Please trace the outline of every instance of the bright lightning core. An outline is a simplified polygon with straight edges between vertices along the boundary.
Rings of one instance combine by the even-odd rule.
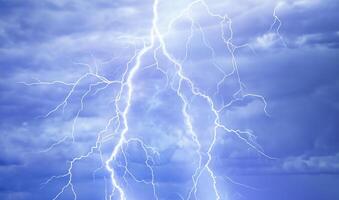
[[[148,36],[142,37],[121,34],[116,40],[126,41],[127,51],[133,49],[133,53],[114,57],[110,61],[96,62],[94,66],[82,63],[75,63],[89,67],[88,71],[72,82],[58,80],[50,82],[38,81],[26,85],[46,85],[61,84],[69,89],[63,101],[44,116],[51,117],[61,110],[67,113],[67,108],[73,105],[78,105],[72,117],[70,132],[49,146],[43,153],[49,154],[56,149],[63,148],[65,144],[76,146],[83,141],[80,131],[82,125],[80,120],[89,107],[97,106],[89,103],[90,99],[97,98],[107,100],[104,111],[100,111],[106,123],[96,132],[92,132],[88,144],[66,163],[67,168],[63,174],[53,176],[44,183],[44,188],[56,181],[63,181],[62,185],[51,199],[59,199],[66,198],[81,199],[85,197],[77,190],[76,177],[82,163],[95,160],[97,164],[92,172],[93,182],[102,180],[100,185],[103,199],[228,199],[228,192],[225,182],[241,184],[214,169],[220,157],[217,151],[235,141],[258,156],[271,159],[257,143],[255,135],[248,129],[242,130],[230,123],[230,113],[240,102],[255,102],[262,110],[262,115],[267,115],[265,98],[246,89],[245,81],[241,77],[236,55],[239,50],[253,51],[250,43],[235,44],[232,20],[226,13],[214,11],[207,2],[200,0],[189,3],[175,15],[161,21],[159,9],[162,1],[154,0],[152,7],[152,18]],[[278,26],[274,34],[278,34],[281,23],[274,9],[273,22],[271,29]],[[111,74],[100,69],[101,65],[110,65],[115,71]]]

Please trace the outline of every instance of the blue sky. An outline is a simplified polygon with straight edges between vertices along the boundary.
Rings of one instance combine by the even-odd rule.
[[[234,51],[241,80],[245,86],[242,94],[258,94],[266,98],[268,116],[264,111],[264,102],[259,98],[245,97],[220,112],[220,121],[229,128],[247,131],[252,134],[241,134],[246,142],[235,134],[218,130],[210,165],[216,176],[218,190],[222,199],[238,200],[287,200],[314,199],[331,200],[339,198],[339,136],[338,132],[339,106],[339,86],[338,51],[339,45],[338,2],[334,0],[306,0],[286,1],[254,0],[229,1],[205,0],[211,11],[222,15],[227,14],[232,21],[233,43],[237,45],[249,44]],[[60,83],[28,86],[21,82],[31,83],[57,81],[73,83],[87,73],[96,71],[109,80],[117,80],[121,78],[129,60],[143,48],[143,41],[149,44],[149,35],[152,24],[152,0],[123,0],[70,1],[34,0],[27,1],[13,0],[0,0],[0,200],[53,199],[67,182],[69,176],[53,180],[42,186],[50,177],[67,173],[71,160],[87,153],[96,142],[96,138],[116,111],[113,99],[119,91],[119,85],[90,85],[98,82],[97,77],[87,76],[81,80],[68,100],[65,108],[45,116],[65,99],[71,87]],[[157,196],[161,199],[186,199],[192,184],[192,176],[199,163],[199,157],[182,112],[183,105],[175,89],[179,87],[179,77],[173,64],[158,50],[159,69],[153,67],[155,47],[143,56],[141,68],[133,79],[134,89],[128,118],[129,130],[126,138],[138,138],[158,152],[147,149],[151,157]],[[198,4],[191,8],[190,14],[180,17],[164,37],[169,53],[182,64],[184,73],[200,91],[210,96],[218,109],[234,98],[239,86],[234,72],[217,86],[223,78],[220,69],[227,74],[232,72],[231,55],[221,37],[222,29],[228,39],[231,33],[228,27],[220,28],[220,19],[209,16],[205,6]],[[100,153],[96,151],[88,157],[74,164],[72,183],[79,199],[105,199],[112,189],[108,171],[103,168],[101,159],[107,160],[118,141],[122,128],[114,131],[117,124],[115,120],[104,134]],[[123,147],[112,166],[116,170],[118,182],[123,186],[128,200],[154,199],[151,185],[139,183],[132,178],[149,181],[152,174],[145,163],[146,157],[141,145],[137,142],[131,142]],[[187,83],[183,83],[180,91],[189,102],[188,113],[191,117],[193,128],[202,144],[201,150],[203,161],[207,158],[207,148],[213,137],[213,115],[207,102],[193,95]],[[166,32],[169,22],[189,4],[189,0],[173,2],[160,0],[158,25],[161,34]],[[211,179],[206,170],[202,174],[197,185],[197,199],[215,199]],[[73,199],[69,186],[58,199]],[[273,12],[277,4],[276,14],[281,21],[281,27],[274,21]],[[125,92],[118,108],[125,108]],[[129,174],[122,178],[127,160]],[[81,108],[81,97],[89,91],[83,100],[85,106]],[[49,147],[66,137],[64,141],[50,149]],[[112,199],[119,199],[116,192]],[[195,23],[191,30],[191,19]],[[136,62],[132,58],[131,67]],[[265,157],[261,152],[273,158]]]

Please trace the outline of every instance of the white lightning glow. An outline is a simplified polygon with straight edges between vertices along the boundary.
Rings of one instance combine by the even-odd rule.
[[[181,101],[181,114],[184,119],[186,130],[195,146],[195,152],[197,156],[198,165],[192,174],[192,185],[186,194],[177,194],[182,200],[198,199],[198,185],[203,173],[207,172],[212,184],[214,195],[211,199],[221,200],[221,190],[218,186],[218,176],[214,171],[212,166],[213,152],[219,132],[233,134],[250,147],[261,155],[271,159],[255,141],[252,131],[232,129],[222,122],[221,113],[235,103],[248,98],[255,98],[262,102],[264,112],[268,115],[266,108],[267,104],[263,96],[245,91],[245,84],[242,82],[235,53],[239,48],[251,48],[250,44],[243,44],[237,45],[233,43],[233,37],[232,20],[227,14],[223,15],[212,11],[208,4],[203,0],[193,1],[182,10],[179,15],[173,18],[168,25],[166,34],[160,31],[158,9],[159,0],[154,0],[152,7],[153,17],[148,40],[140,39],[145,43],[141,49],[135,49],[135,54],[129,59],[120,80],[110,80],[99,73],[96,65],[95,70],[91,70],[91,66],[81,63],[77,63],[88,67],[89,71],[81,76],[74,82],[55,81],[45,82],[38,80],[32,83],[24,83],[29,86],[38,85],[49,85],[60,84],[70,88],[63,101],[45,115],[47,117],[59,110],[64,110],[74,92],[83,80],[90,77],[98,80],[89,85],[85,93],[81,96],[80,105],[73,120],[70,136],[65,136],[42,152],[48,152],[69,139],[75,142],[75,131],[79,116],[84,108],[84,101],[93,90],[94,95],[112,85],[117,85],[119,89],[113,99],[115,113],[108,121],[105,127],[97,134],[95,143],[87,153],[74,158],[69,161],[68,170],[64,174],[52,177],[42,184],[47,184],[56,179],[67,178],[67,182],[54,197],[53,200],[57,199],[64,193],[66,189],[70,189],[75,200],[78,196],[73,183],[73,168],[76,163],[98,152],[101,158],[102,166],[93,173],[93,178],[98,170],[105,169],[110,173],[111,192],[106,190],[106,199],[114,199],[127,200],[128,198],[122,179],[127,183],[126,176],[131,177],[135,182],[146,184],[152,187],[154,199],[160,199],[157,189],[156,174],[153,168],[155,161],[154,156],[160,156],[160,151],[146,143],[142,139],[135,137],[127,137],[130,130],[129,121],[129,116],[135,88],[135,76],[143,69],[154,68],[165,76],[167,85],[169,85],[170,78],[167,72],[160,67],[161,63],[157,57],[160,53],[174,66],[175,74],[178,78],[176,86],[170,85]],[[236,77],[238,88],[231,101],[225,102],[222,106],[218,106],[213,97],[209,95],[200,88],[196,84],[184,71],[184,62],[188,56],[188,49],[195,30],[199,31],[202,36],[202,42],[211,53],[213,65],[223,75],[217,84],[216,97],[221,91],[221,87],[230,76]],[[225,48],[231,56],[232,70],[229,74],[215,62],[216,52],[208,41],[203,27],[190,14],[197,5],[203,6],[208,15],[218,21],[221,31],[219,36],[222,40]],[[212,139],[205,151],[202,147],[202,142],[199,138],[191,116],[189,110],[191,103],[188,99],[191,95],[202,100],[208,105],[208,109],[213,115],[213,130],[210,134]],[[185,57],[181,62],[171,53],[166,42],[165,37],[171,32],[173,27],[184,15],[190,20],[190,34],[186,42]],[[144,163],[151,175],[151,180],[138,179],[129,168],[128,158],[125,151],[131,143],[137,144],[142,149],[142,153],[146,158]],[[102,154],[101,145],[114,137],[118,137],[110,156],[106,160]],[[274,20],[270,30],[278,24],[276,31],[280,38],[279,32],[281,25],[281,21],[275,13],[280,3],[274,10],[273,16]],[[154,63],[150,65],[143,64],[143,60],[148,52],[153,54]],[[123,175],[121,178],[114,166],[123,167]],[[228,180],[239,185],[244,185],[224,176],[222,180]],[[113,132],[107,134],[111,126],[115,127]],[[188,85],[188,92],[183,89],[183,85]],[[118,160],[119,155],[124,160],[121,164]],[[229,31],[229,37],[226,36],[225,30]],[[203,159],[204,155],[208,159]],[[99,85],[100,87],[94,91]]]

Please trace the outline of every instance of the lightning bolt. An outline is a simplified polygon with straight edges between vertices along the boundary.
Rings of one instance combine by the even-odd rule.
[[[281,37],[280,30],[282,25],[282,21],[281,20],[277,14],[278,9],[286,4],[284,3],[286,2],[278,2],[278,3],[275,7],[273,12],[273,16],[274,20],[270,27],[269,31],[273,31],[275,26],[276,26],[275,31],[274,31],[278,37],[279,39],[285,47],[288,47],[286,42],[282,36]]]
[[[69,160],[66,173],[52,177],[42,184],[44,186],[54,180],[66,178],[66,183],[53,198],[53,200],[59,199],[66,190],[70,189],[74,200],[76,200],[78,195],[74,187],[73,178],[74,165],[80,161],[88,158],[97,152],[100,156],[101,166],[93,172],[93,178],[99,170],[105,169],[109,174],[111,190],[109,194],[105,188],[105,199],[115,199],[126,200],[128,195],[125,190],[122,178],[127,184],[127,176],[139,183],[151,185],[154,199],[160,199],[157,188],[156,175],[154,168],[156,158],[162,154],[157,149],[148,144],[140,138],[127,136],[130,130],[129,117],[135,89],[135,77],[142,70],[153,68],[165,76],[167,85],[171,85],[171,90],[173,90],[182,103],[181,112],[187,132],[195,146],[195,153],[198,159],[198,164],[191,176],[192,184],[186,195],[177,194],[182,200],[198,199],[198,185],[203,173],[207,172],[214,192],[214,200],[222,199],[221,190],[218,186],[218,176],[212,167],[213,149],[217,142],[218,134],[222,133],[233,134],[259,154],[270,159],[275,159],[265,153],[263,149],[256,143],[254,134],[249,130],[233,129],[222,122],[222,113],[237,102],[250,98],[258,99],[262,103],[264,113],[268,116],[266,99],[261,95],[247,92],[246,87],[241,78],[235,53],[241,48],[252,48],[249,43],[237,45],[233,43],[232,19],[226,14],[215,13],[204,0],[196,0],[190,3],[175,17],[169,22],[165,33],[161,32],[159,26],[159,0],[154,0],[152,6],[153,17],[148,39],[125,36],[120,37],[120,39],[127,37],[130,41],[142,41],[143,45],[138,49],[135,44],[134,54],[127,62],[120,79],[110,80],[99,73],[97,63],[94,70],[90,65],[83,63],[74,63],[88,67],[88,71],[73,82],[58,81],[46,82],[38,80],[32,83],[23,83],[28,86],[39,85],[55,85],[59,84],[70,89],[63,101],[43,117],[48,117],[59,110],[64,111],[71,97],[83,81],[89,78],[97,80],[88,85],[87,89],[80,98],[80,107],[77,111],[73,120],[70,136],[65,136],[41,152],[47,153],[69,139],[74,143],[76,142],[75,132],[78,119],[85,106],[84,102],[89,95],[95,95],[112,86],[118,87],[112,100],[115,111],[102,130],[97,133],[95,142],[88,152]],[[209,51],[212,58],[213,66],[222,74],[222,78],[217,82],[215,94],[211,95],[197,86],[195,82],[184,72],[184,64],[189,56],[189,50],[195,30],[201,34],[203,44]],[[232,71],[228,73],[216,61],[216,52],[209,42],[203,27],[191,14],[196,6],[202,6],[208,15],[217,20],[223,45],[231,57]],[[205,102],[209,111],[213,116],[213,129],[211,133],[211,140],[205,148],[194,124],[194,118],[190,112],[192,96]],[[190,21],[190,33],[186,43],[185,56],[180,62],[170,51],[166,42],[165,37],[170,34],[175,24],[184,16]],[[126,151],[130,143],[140,147],[145,158],[144,164],[151,175],[150,180],[141,179],[134,175],[130,168]],[[235,76],[238,88],[229,102],[224,102],[221,106],[213,99],[220,94],[221,88],[227,79]],[[117,137],[118,138],[108,158],[103,157],[102,144]],[[175,73],[172,78],[162,67],[158,55],[164,56],[172,65]],[[276,33],[280,36],[281,21],[276,14],[277,8],[282,4],[278,4],[273,13],[274,21],[270,28],[272,31],[276,26]],[[143,61],[147,53],[152,53],[154,63],[144,66]],[[123,173],[120,177],[116,168],[123,168]],[[241,185],[227,176],[223,179]],[[112,132],[110,127],[114,127]],[[227,37],[226,30],[229,33]]]

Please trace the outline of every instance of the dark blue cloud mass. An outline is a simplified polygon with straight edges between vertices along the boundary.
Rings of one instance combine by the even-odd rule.
[[[339,199],[339,76],[339,3],[335,0],[287,0],[283,1],[255,0],[226,1],[206,0],[195,4],[182,15],[183,10],[193,1],[169,1],[159,0],[157,25],[169,52],[183,67],[182,71],[202,93],[210,96],[216,108],[220,110],[220,123],[231,129],[243,131],[236,134],[219,129],[213,139],[215,117],[210,108],[210,103],[195,95],[187,81],[181,81],[177,66],[164,54],[157,40],[153,48],[141,57],[141,68],[133,78],[133,93],[128,114],[129,129],[126,137],[131,141],[121,147],[114,161],[108,164],[115,170],[116,178],[126,192],[126,199],[138,200],[159,199],[170,200],[217,199],[213,186],[213,181],[207,169],[202,170],[196,186],[196,193],[188,198],[190,190],[194,184],[192,177],[198,167],[209,159],[209,146],[215,138],[215,145],[210,149],[211,161],[209,165],[214,172],[220,199],[240,200],[244,199],[253,200],[332,200]],[[126,105],[128,94],[124,89],[119,100],[115,101],[121,87],[118,83],[104,84],[111,80],[126,80],[123,74],[130,71],[137,62],[137,54],[150,43],[153,13],[151,0],[40,1],[0,0],[0,200],[37,200],[54,199],[70,179],[69,168],[73,159],[91,152],[90,156],[76,161],[72,169],[72,186],[67,186],[58,199],[74,199],[73,188],[79,200],[108,199],[113,190],[112,199],[119,199],[118,191],[111,185],[111,175],[105,165],[118,141],[123,127],[122,112]],[[191,119],[192,131],[183,112],[184,105],[179,92],[188,103],[187,112]],[[232,22],[211,16],[212,12],[229,18]],[[201,145],[199,151],[192,135],[194,130]],[[92,152],[98,138],[101,146]],[[237,93],[239,88],[238,73],[241,80],[241,92]],[[154,193],[151,182],[153,177],[156,189]],[[230,100],[235,102],[223,108]],[[178,16],[176,22],[171,24],[172,19]],[[112,119],[115,113],[120,113],[117,118]],[[234,61],[238,66],[235,74]],[[224,39],[232,38],[228,43]],[[232,61],[232,51],[235,57]]]

